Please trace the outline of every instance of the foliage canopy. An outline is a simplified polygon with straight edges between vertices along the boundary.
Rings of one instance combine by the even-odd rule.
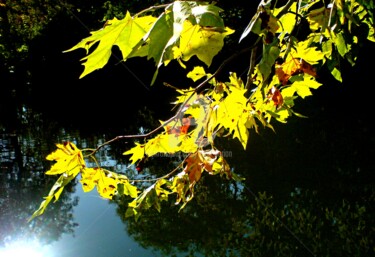
[[[318,72],[323,68],[328,70],[336,80],[342,81],[340,63],[344,61],[355,65],[357,49],[367,40],[375,42],[373,10],[374,6],[364,1],[345,0],[333,1],[313,0],[290,0],[280,6],[273,1],[261,1],[256,12],[238,39],[233,39],[245,46],[222,62],[217,70],[209,72],[216,57],[237,28],[228,28],[221,16],[222,9],[214,3],[198,1],[178,1],[151,7],[133,15],[126,11],[122,19],[114,18],[106,21],[102,27],[65,52],[85,48],[86,56],[82,59],[84,68],[81,78],[108,64],[114,46],[120,50],[123,62],[135,57],[145,57],[155,63],[155,71],[151,84],[155,83],[160,67],[167,66],[172,62],[178,62],[182,69],[186,69],[186,76],[197,86],[188,88],[182,85],[169,85],[176,89],[175,112],[168,120],[160,121],[160,126],[149,132],[138,135],[122,135],[108,141],[94,149],[80,149],[70,141],[57,145],[57,150],[46,157],[55,163],[46,174],[60,176],[30,220],[42,214],[52,200],[57,201],[67,184],[78,176],[85,192],[91,191],[96,187],[101,197],[108,199],[119,197],[128,197],[132,199],[125,213],[126,217],[139,218],[143,211],[153,207],[160,211],[162,201],[167,200],[173,195],[182,209],[194,196],[194,189],[203,174],[219,175],[228,179],[241,180],[231,169],[222,152],[215,143],[218,137],[234,138],[246,149],[251,131],[259,132],[259,126],[272,129],[274,122],[286,123],[291,116],[304,116],[294,111],[295,101],[309,96],[322,85],[317,79]],[[139,172],[146,160],[159,155],[179,155],[183,157],[173,170],[161,177],[154,179],[151,186],[144,188],[137,186],[138,180],[130,180],[127,175],[105,169],[96,161],[95,154],[104,146],[118,140],[135,140],[135,146],[123,152]],[[243,78],[234,71],[229,72],[227,81],[219,81],[217,77],[225,65],[238,58],[245,59],[249,64],[247,75]],[[88,168],[84,159],[92,159],[98,164],[93,168]],[[202,65],[192,66],[192,58],[199,60]],[[249,43],[250,35],[256,39]]]

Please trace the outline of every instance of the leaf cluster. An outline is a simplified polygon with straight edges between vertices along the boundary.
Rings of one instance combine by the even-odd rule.
[[[269,2],[261,1],[255,13],[237,41],[242,42],[250,35],[256,36],[255,42],[229,57],[212,73],[208,72],[215,57],[224,47],[224,39],[234,33],[234,29],[226,27],[220,14],[223,10],[213,3],[197,1],[178,1],[148,8],[134,15],[127,12],[123,19],[114,18],[106,22],[102,29],[93,32],[66,52],[82,48],[87,54],[83,59],[84,70],[81,78],[105,66],[110,58],[114,46],[120,49],[123,62],[133,57],[144,57],[155,62],[156,70],[151,85],[155,82],[158,70],[162,65],[166,66],[173,61],[178,62],[183,69],[189,65],[189,61],[194,55],[203,65],[193,67],[186,75],[197,86],[186,89],[184,85],[169,85],[176,90],[175,113],[170,119],[160,122],[160,126],[145,134],[119,136],[90,151],[89,158],[104,145],[120,139],[136,139],[135,146],[124,152],[129,158],[132,165],[142,166],[146,159],[164,155],[181,155],[185,156],[174,169],[163,176],[155,179],[150,187],[139,191],[136,187],[137,180],[130,181],[126,176],[102,169],[99,165],[95,168],[86,167],[80,150],[70,142],[59,146],[56,153],[49,157],[57,162],[47,174],[62,174],[34,217],[41,214],[52,199],[56,200],[66,184],[80,173],[82,186],[87,192],[96,186],[100,195],[110,200],[114,195],[125,194],[135,199],[129,203],[126,217],[134,216],[137,220],[143,211],[153,207],[160,212],[161,202],[167,200],[171,194],[175,195],[176,203],[183,207],[194,197],[194,188],[203,174],[220,175],[229,179],[241,180],[231,169],[220,150],[215,146],[215,138],[228,138],[236,140],[246,149],[252,128],[257,133],[260,126],[273,129],[272,122],[286,123],[291,116],[304,117],[294,110],[296,99],[305,99],[323,84],[316,79],[320,68],[326,67],[335,79],[342,81],[340,62],[344,60],[354,65],[356,60],[356,49],[366,40],[375,41],[373,16],[368,6],[356,1],[334,1],[326,6],[323,0],[305,1],[289,0],[284,6],[277,7]],[[250,61],[246,78],[241,78],[234,70],[229,73],[226,81],[218,81],[217,76],[228,63],[246,55]],[[308,31],[302,38],[299,33],[307,23]],[[367,34],[356,34],[358,28],[367,28]],[[155,10],[162,11],[157,17],[147,14]]]

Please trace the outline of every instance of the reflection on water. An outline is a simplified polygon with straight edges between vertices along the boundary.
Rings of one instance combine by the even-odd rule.
[[[44,243],[49,243],[59,239],[62,233],[72,233],[76,225],[73,221],[72,209],[77,203],[77,199],[70,197],[69,193],[63,196],[62,201],[53,206],[51,211],[42,219],[29,224],[26,222],[30,215],[31,211],[39,206],[41,198],[45,193],[46,189],[51,185],[51,180],[44,176],[44,167],[41,152],[36,152],[37,147],[35,141],[15,134],[1,134],[0,139],[1,166],[0,183],[0,214],[0,246],[10,245],[17,241],[23,242],[37,239]],[[68,187],[68,191],[72,192],[74,187],[72,185]]]
[[[53,252],[53,257],[60,257],[81,256],[79,257],[106,256],[160,256],[158,254],[140,247],[137,242],[130,238],[126,231],[126,226],[116,214],[116,206],[106,200],[99,198],[97,193],[94,191],[88,193],[84,193],[79,185],[75,194],[80,200],[78,206],[74,208],[74,219],[79,225],[75,230],[74,237],[68,234],[64,234],[60,240],[51,244],[49,247],[50,251]]]
[[[1,165],[0,186],[0,256],[36,256],[40,257],[105,256],[122,256],[118,253],[133,253],[137,256],[158,256],[152,252],[139,247],[127,234],[124,225],[116,214],[116,206],[98,197],[95,191],[84,195],[77,181],[66,187],[58,202],[49,205],[45,213],[28,224],[27,220],[37,208],[53,184],[56,178],[44,175],[44,172],[50,168],[51,163],[46,161],[45,157],[51,152],[55,150],[54,143],[60,143],[66,141],[71,141],[83,148],[103,143],[104,138],[94,135],[90,138],[80,138],[79,132],[68,132],[62,128],[53,127],[49,124],[48,130],[39,118],[33,117],[34,126],[29,126],[26,116],[22,116],[21,123],[18,132],[7,133],[5,127],[0,135],[0,161]],[[97,159],[102,167],[109,167],[119,172],[123,172],[128,168],[125,164],[115,160],[110,156],[111,146],[106,146],[97,154]],[[94,163],[88,162],[88,166],[94,166]]]
[[[93,148],[112,138],[111,135],[94,133],[82,135],[78,131],[63,129],[56,124],[23,116],[18,131],[9,131],[4,127],[0,136],[0,154],[1,162],[0,185],[0,253],[15,256],[15,251],[28,251],[27,256],[31,256],[35,248],[39,251],[37,256],[60,257],[173,256],[366,256],[374,253],[374,188],[369,176],[375,170],[372,161],[375,139],[368,125],[353,122],[354,126],[340,125],[338,120],[308,120],[310,122],[292,121],[287,128],[277,127],[278,135],[265,131],[259,136],[252,136],[249,149],[244,153],[236,143],[218,142],[228,154],[227,160],[235,171],[247,179],[241,184],[215,176],[204,176],[197,187],[194,199],[180,213],[172,198],[169,202],[164,202],[160,213],[154,210],[145,212],[138,222],[124,218],[128,199],[124,198],[110,202],[100,198],[95,190],[89,193],[83,193],[80,184],[76,181],[65,189],[59,201],[49,205],[45,213],[30,223],[26,222],[54,183],[54,178],[43,174],[52,164],[44,159],[46,155],[55,150],[54,142],[72,141],[80,148]],[[96,155],[100,165],[117,172],[125,173],[132,178],[157,176],[165,173],[177,159],[160,156],[150,159],[141,175],[123,159],[124,144],[114,144],[103,148]]]
[[[52,252],[44,245],[41,245],[39,241],[37,240],[19,240],[17,239],[12,242],[8,244],[6,244],[4,248],[0,248],[0,255],[3,256],[11,256],[16,257],[20,256],[37,257],[46,257],[53,256]]]

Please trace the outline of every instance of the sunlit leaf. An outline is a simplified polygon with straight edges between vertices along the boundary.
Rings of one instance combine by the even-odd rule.
[[[121,20],[115,19],[107,21],[106,25],[100,30],[91,32],[91,36],[84,39],[79,43],[73,47],[64,52],[67,52],[82,48],[86,49],[87,54],[89,53],[89,49],[99,43],[91,53],[82,59],[85,68],[80,77],[81,78],[96,70],[104,67],[107,63],[112,53],[112,46],[118,46],[122,54],[122,59],[126,59],[133,49],[139,42],[156,19],[149,16],[139,18],[137,17],[133,19],[127,11],[125,18]]]
[[[210,67],[213,57],[217,55],[222,48],[224,44],[224,38],[231,34],[235,31],[226,27],[224,32],[207,27],[203,27],[198,24],[194,25],[187,20],[184,24],[184,29],[181,34],[180,43],[180,47],[182,55],[182,59],[187,62],[191,57],[195,55],[203,62]]]
[[[203,67],[201,66],[195,66],[194,69],[187,74],[187,77],[192,79],[194,82],[200,79],[205,76],[206,76],[206,73]]]
[[[47,156],[46,159],[52,161],[57,161],[51,168],[51,169],[46,172],[47,175],[55,175],[65,173],[69,175],[76,174],[85,166],[85,162],[82,155],[81,151],[76,147],[74,143],[70,142],[66,142],[63,144],[58,144],[56,145],[58,149],[52,153]]]
[[[106,174],[100,169],[98,169],[100,173],[100,177],[97,183],[97,190],[100,196],[106,199],[107,199],[111,200],[113,197],[117,192],[117,186],[118,182],[115,178],[106,176]]]
[[[319,88],[322,84],[316,81],[314,77],[308,75],[304,75],[302,79],[299,79],[291,84],[292,85],[288,88],[283,89],[283,93],[285,90],[285,94],[292,95],[295,91],[300,97],[304,98],[307,96],[311,96],[312,94],[311,90],[309,89],[315,89]]]
[[[140,160],[144,157],[145,153],[145,148],[144,144],[142,144],[135,142],[136,146],[128,150],[123,153],[125,155],[133,155],[130,158],[131,164],[135,164],[138,160]]]
[[[136,198],[138,195],[138,191],[137,187],[129,183],[129,181],[124,181],[118,186],[123,185],[121,186],[123,190],[122,193],[126,195],[128,195],[133,198]]]
[[[241,143],[244,149],[246,149],[249,134],[247,121],[249,116],[249,108],[247,105],[247,98],[243,95],[246,93],[246,89],[240,89],[235,87],[231,87],[231,92],[219,105],[217,109],[217,118],[220,125],[218,126],[228,129],[230,133],[233,133],[233,138],[237,138]]]
[[[308,63],[312,65],[316,64],[320,61],[324,59],[324,55],[325,56],[323,52],[317,49],[317,47],[309,45],[309,41],[307,40],[305,41],[298,42],[298,43],[295,49],[295,53],[293,50],[291,53],[294,59],[295,58],[301,58]]]
[[[282,40],[285,36],[286,35],[291,34],[296,24],[296,14],[289,12],[281,16],[279,20],[279,21],[281,25],[278,28],[277,33],[280,33],[279,39]],[[284,6],[283,7],[277,8],[276,7],[273,13],[274,16],[278,15],[278,13],[282,10]],[[290,6],[290,10],[296,10],[296,4],[295,2]]]
[[[128,205],[127,212],[126,210],[125,216],[126,218],[134,216],[136,221],[141,216],[142,212],[149,209],[153,206],[157,211],[161,212],[161,204],[160,206],[161,201],[168,201],[168,195],[173,192],[167,189],[163,188],[164,184],[169,183],[166,179],[158,179],[155,183],[146,189],[131,202]]]
[[[224,27],[224,22],[222,18],[220,16],[220,12],[224,11],[220,8],[216,6],[212,5],[199,5],[193,7],[191,12],[192,14],[195,18],[197,23],[201,26],[212,27],[216,27],[221,28],[219,27]]]
[[[189,175],[190,183],[196,182],[200,180],[203,169],[203,158],[200,152],[198,150],[197,152],[190,154],[188,158],[185,161],[186,164],[184,168],[184,172]]]
[[[118,176],[114,173],[105,170],[101,168],[88,168],[83,170],[81,174],[81,178],[80,182],[82,185],[84,192],[91,191],[96,185],[98,193],[102,197],[108,199],[112,199],[115,194],[117,194],[118,183],[124,183],[126,186],[127,180],[120,180]],[[123,191],[128,195],[128,192]]]
[[[311,10],[308,14],[307,16],[307,20],[309,23],[310,28],[312,31],[316,31],[320,29],[321,31],[325,31],[325,29],[327,26],[330,16],[330,9],[328,9],[323,6],[322,7],[315,9]]]
[[[54,202],[58,201],[59,198],[65,186],[71,182],[77,175],[78,174],[72,174],[68,176],[67,174],[61,174],[59,178],[54,184],[50,190],[48,196],[44,197],[45,200],[42,201],[39,207],[32,215],[28,220],[28,222],[41,215],[44,213],[47,207],[54,198]]]

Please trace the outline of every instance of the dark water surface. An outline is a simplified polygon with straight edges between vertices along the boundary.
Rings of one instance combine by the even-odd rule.
[[[146,250],[127,234],[125,225],[116,212],[116,205],[99,197],[96,191],[84,193],[80,185],[70,185],[56,204],[51,204],[44,215],[28,224],[27,220],[43,199],[41,198],[48,194],[49,189],[53,184],[53,180],[45,177],[43,173],[50,164],[46,164],[42,156],[46,154],[43,144],[39,139],[33,137],[39,134],[35,133],[27,138],[23,135],[9,134],[2,134],[0,139],[1,153],[1,173],[0,180],[1,184],[0,203],[0,256],[49,256],[54,257],[87,256],[160,256],[150,249]],[[62,140],[75,140],[70,135],[60,135]],[[114,161],[106,157],[104,163],[113,165]]]
[[[140,127],[150,128],[159,117],[145,108],[132,117],[126,128],[113,123],[113,119],[126,119],[122,111],[111,117],[105,106],[96,106],[97,120],[83,118],[82,128],[76,123],[68,127],[70,116],[55,120],[47,118],[25,105],[17,110],[17,125],[6,116],[1,117],[0,124],[0,256],[57,257],[197,256],[374,256],[374,207],[375,137],[373,121],[373,82],[366,77],[357,74],[371,74],[371,68],[363,64],[346,75],[349,81],[344,85],[324,85],[312,98],[300,103],[298,111],[310,118],[293,118],[286,124],[275,124],[276,133],[261,129],[260,134],[251,133],[247,150],[243,151],[238,142],[219,141],[218,145],[226,152],[228,162],[235,172],[246,179],[240,183],[213,176],[205,175],[197,187],[194,199],[180,213],[172,201],[163,203],[161,213],[153,210],[142,215],[138,222],[125,218],[126,202],[110,202],[99,197],[95,190],[89,193],[83,193],[78,180],[67,187],[58,202],[50,204],[44,215],[27,224],[28,219],[48,193],[56,178],[43,174],[52,164],[44,158],[56,148],[54,144],[70,140],[80,148],[94,148],[99,144],[125,133],[139,133]],[[101,150],[97,156],[102,166],[125,173],[131,177],[139,176],[122,153],[134,143],[130,141],[115,143]],[[149,177],[167,173],[171,160],[167,158],[155,158],[150,160],[142,176]],[[1,104],[1,113],[11,112],[9,105]],[[83,114],[75,113],[75,121]],[[101,132],[95,123],[101,123]]]
[[[374,190],[373,183],[375,138],[372,125],[361,115],[349,121],[344,114],[335,113],[335,108],[330,107],[312,111],[309,119],[292,119],[289,124],[276,126],[276,134],[266,129],[258,135],[253,133],[247,151],[242,151],[236,142],[229,143],[225,141],[220,143],[227,155],[227,159],[234,171],[247,179],[242,183],[235,183],[218,177],[204,176],[193,201],[181,212],[171,203],[163,206],[161,213],[154,211],[144,214],[138,223],[124,217],[126,203],[108,201],[100,198],[95,190],[84,194],[78,181],[67,188],[59,201],[50,205],[45,214],[30,223],[26,222],[48,192],[54,182],[54,178],[43,174],[51,165],[44,157],[54,150],[54,142],[72,141],[82,148],[91,148],[113,136],[95,133],[82,135],[77,131],[69,131],[51,123],[35,122],[38,126],[27,126],[26,118],[20,130],[9,133],[4,127],[0,140],[1,151],[0,198],[0,256],[34,256],[65,257],[168,256],[271,256],[346,256],[363,256],[373,253],[373,216]],[[124,144],[119,143],[103,149],[98,156],[101,165],[117,171],[126,172],[130,176],[137,176],[136,172],[122,155]],[[165,157],[151,161],[144,176],[160,173],[167,164]]]

